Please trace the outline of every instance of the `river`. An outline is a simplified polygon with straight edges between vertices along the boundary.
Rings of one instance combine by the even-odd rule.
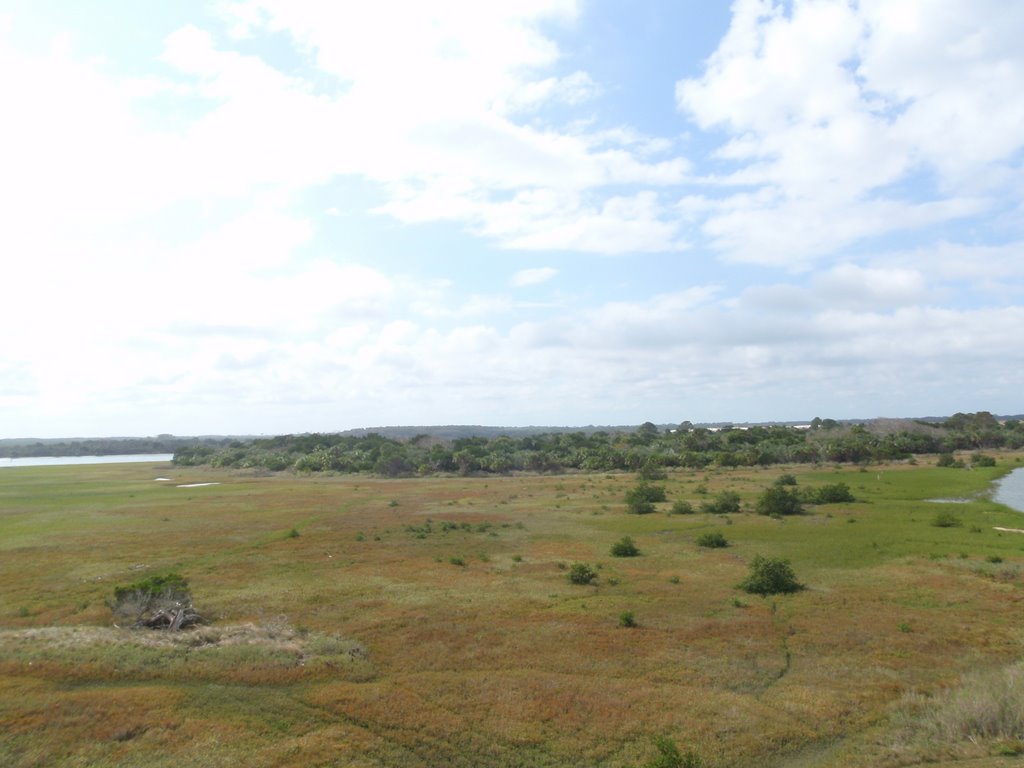
[[[91,456],[27,457],[17,458],[0,458],[0,469],[8,467],[27,467],[69,465],[111,464],[118,463],[169,462],[173,458],[173,454],[165,453],[163,454],[143,454],[121,455]]]

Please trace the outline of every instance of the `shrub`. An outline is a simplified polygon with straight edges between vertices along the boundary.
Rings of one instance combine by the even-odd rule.
[[[788,560],[757,555],[752,562],[750,573],[738,586],[748,593],[763,595],[793,593],[804,589],[804,585],[798,582]]]
[[[625,611],[619,615],[619,626],[625,628],[634,628],[638,626],[632,611]]]
[[[947,528],[952,527],[958,527],[962,525],[961,519],[951,512],[945,511],[941,511],[936,514],[931,523],[935,527]]]
[[[712,514],[722,514],[737,513],[741,510],[739,493],[731,491],[725,490],[716,495],[715,499],[702,502],[700,509],[702,512]]]
[[[571,584],[582,585],[592,584],[597,578],[597,572],[589,564],[580,562],[574,562],[569,568],[567,578]]]
[[[116,617],[138,621],[143,619],[146,615],[181,606],[191,606],[192,602],[187,579],[175,571],[160,575],[154,575],[130,585],[115,588],[113,598],[106,603]]]
[[[676,515],[693,514],[695,510],[689,501],[681,500],[677,500],[673,504],[670,510],[670,514]]]
[[[655,747],[658,752],[658,756],[644,764],[644,768],[702,768],[704,762],[697,754],[690,750],[682,753],[674,741],[667,737],[661,736],[655,738]]]
[[[649,514],[656,511],[654,504],[648,501],[640,500],[636,500],[628,502],[628,512],[632,514]]]
[[[666,501],[666,493],[664,487],[650,484],[645,482],[642,482],[627,492],[625,498],[626,502],[631,508],[639,504],[641,505],[645,503],[651,506],[652,512],[654,503]]]
[[[698,546],[709,548],[724,548],[729,546],[728,541],[721,532],[710,532],[704,534],[697,539]]]
[[[639,478],[644,481],[654,481],[667,479],[667,473],[657,461],[648,460],[641,469],[638,474]]]
[[[996,461],[994,457],[979,453],[972,455],[971,465],[974,467],[992,467],[996,466]]]
[[[797,480],[793,474],[783,474],[775,480],[775,485],[780,486],[797,486]]]
[[[799,497],[796,492],[779,485],[775,485],[765,490],[758,499],[756,509],[759,514],[766,515],[790,515],[801,514],[803,510]]]
[[[838,503],[848,503],[856,500],[846,483],[839,482],[839,483],[824,485],[817,489],[813,493],[813,503],[821,504]]]
[[[633,557],[637,556],[641,553],[630,536],[626,536],[611,546],[610,555],[617,557]]]
[[[962,468],[965,466],[963,461],[956,459],[952,453],[943,453],[939,455],[936,466],[941,467],[947,467]]]

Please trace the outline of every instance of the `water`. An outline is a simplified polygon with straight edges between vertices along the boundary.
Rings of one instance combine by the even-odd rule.
[[[1014,470],[997,482],[993,500],[1019,511],[1024,512],[1024,468],[1019,468]]]
[[[174,454],[166,453],[164,454],[143,454],[121,455],[91,456],[26,457],[22,458],[0,458],[0,469],[7,467],[25,467],[71,465],[110,464],[117,463],[170,462]]]

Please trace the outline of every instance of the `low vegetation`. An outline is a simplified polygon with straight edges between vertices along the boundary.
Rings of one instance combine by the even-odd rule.
[[[53,765],[158,768],[169,766],[402,766],[638,768],[642,766],[889,768],[927,764],[955,768],[1002,768],[1020,761],[1020,609],[1024,578],[1023,518],[985,496],[990,484],[1024,456],[987,447],[996,464],[960,471],[927,461],[875,464],[685,467],[658,463],[649,472],[619,471],[402,478],[230,471],[180,465],[22,468],[0,470],[0,765],[24,768]],[[194,597],[208,623],[172,632],[133,628],[141,606],[154,596],[182,605]],[[803,514],[758,515],[758,500],[772,486],[798,495]],[[630,515],[625,495],[641,484],[663,489],[658,515]],[[654,450],[664,437],[658,432],[632,447]],[[933,526],[939,513],[952,513],[961,525]],[[817,435],[844,433],[847,427],[818,425]],[[616,556],[620,544],[641,556]],[[979,450],[956,448],[960,460]]]

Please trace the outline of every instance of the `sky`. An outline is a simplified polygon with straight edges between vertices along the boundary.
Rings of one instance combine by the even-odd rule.
[[[775,421],[1024,412],[1024,4],[993,0],[738,0],[731,5],[697,0],[557,0],[331,3],[314,0],[103,0],[0,0],[0,437],[292,433],[392,425],[481,424],[512,426]]]

